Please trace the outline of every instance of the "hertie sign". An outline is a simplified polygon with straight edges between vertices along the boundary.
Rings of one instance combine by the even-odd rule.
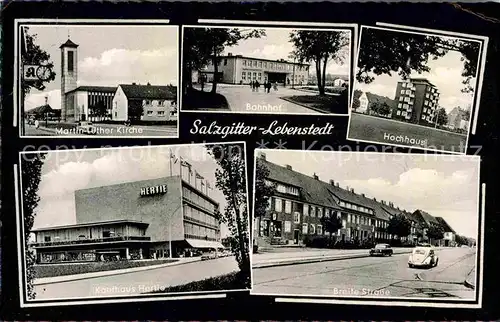
[[[154,195],[163,194],[167,193],[167,185],[157,185],[159,186],[154,186],[141,188],[140,195],[143,196],[149,196]]]

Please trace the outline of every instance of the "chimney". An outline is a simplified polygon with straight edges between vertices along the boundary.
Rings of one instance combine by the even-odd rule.
[[[260,157],[262,160],[266,160],[266,154],[263,152],[261,152],[260,155]]]
[[[334,186],[335,184],[334,180],[330,179],[329,181],[330,185]]]
[[[291,170],[293,170],[292,166],[287,164],[286,167],[286,169]]]
[[[151,85],[148,81],[147,86],[151,86]]]
[[[228,56],[233,56],[233,54],[232,53],[228,53]]]
[[[45,105],[48,105],[48,96],[45,96]]]
[[[386,204],[384,200],[381,200],[381,203],[385,205]]]
[[[372,199],[375,201],[377,201],[375,197]]]
[[[360,194],[363,196],[361,197],[366,197],[364,193]]]
[[[336,186],[339,187],[339,183],[337,181]]]
[[[132,85],[136,85],[135,81],[134,83],[133,81]]]
[[[315,180],[319,180],[319,178],[317,174],[315,173],[314,172],[313,177]]]
[[[346,186],[346,190],[349,191],[350,191],[350,187],[348,186]]]
[[[350,192],[351,190],[351,193],[354,193],[354,189],[351,188]]]

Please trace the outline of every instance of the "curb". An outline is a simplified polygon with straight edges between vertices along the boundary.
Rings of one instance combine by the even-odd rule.
[[[474,267],[467,275],[465,279],[463,284],[468,288],[472,289],[474,290],[476,286],[475,285],[475,281],[476,275],[475,273],[476,268]],[[473,276],[474,276],[474,279],[470,278]],[[474,271],[474,274],[471,273],[473,273]]]
[[[199,259],[191,261],[178,261],[173,263],[169,263],[156,265],[146,266],[131,268],[98,272],[79,274],[70,275],[55,277],[51,277],[36,279],[33,283],[34,286],[43,285],[80,280],[96,278],[110,276],[115,275],[119,275],[161,268],[172,266],[176,266],[195,262],[200,260]]]
[[[252,269],[258,269],[274,267],[287,266],[305,264],[322,262],[329,261],[333,261],[351,259],[364,258],[371,256],[368,254],[351,254],[353,255],[331,256],[326,256],[314,258],[308,258],[300,260],[291,260],[277,261],[273,263],[269,263],[252,265]],[[410,251],[406,251],[392,255],[401,255],[410,253]]]

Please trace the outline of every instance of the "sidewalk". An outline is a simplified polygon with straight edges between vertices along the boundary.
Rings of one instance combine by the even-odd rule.
[[[263,268],[267,267],[291,265],[303,263],[309,263],[358,258],[369,257],[369,249],[354,249],[350,250],[342,249],[330,249],[326,250],[314,250],[307,252],[302,251],[281,253],[274,253],[252,254],[252,268]],[[413,247],[407,248],[393,248],[394,254],[408,254],[412,251]]]
[[[72,281],[86,279],[108,276],[124,274],[136,272],[140,271],[151,270],[170,266],[174,266],[200,261],[201,259],[199,256],[194,258],[179,258],[177,262],[156,265],[136,267],[132,268],[123,269],[89,273],[70,275],[52,277],[42,278],[35,279],[33,285],[40,285]]]

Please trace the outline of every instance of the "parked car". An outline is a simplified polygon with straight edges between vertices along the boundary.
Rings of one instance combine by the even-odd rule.
[[[82,121],[78,123],[77,128],[77,133],[86,134],[96,134],[96,127],[91,123],[93,122]]]
[[[218,252],[212,251],[206,251],[208,252],[204,252],[201,257],[201,260],[206,260],[215,259],[219,257],[217,253]]]
[[[370,256],[391,256],[393,255],[393,251],[390,245],[388,244],[376,244],[375,247],[370,250]]]
[[[426,267],[430,268],[433,267],[437,267],[439,259],[434,248],[432,247],[420,247],[420,246],[413,249],[413,251],[410,255],[408,261],[408,265],[410,268],[417,267]]]

